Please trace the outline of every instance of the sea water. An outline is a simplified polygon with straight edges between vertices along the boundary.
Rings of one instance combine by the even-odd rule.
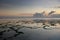
[[[20,21],[20,19],[0,19],[0,40],[60,40],[60,25],[59,24],[55,24],[59,26],[53,26],[49,25],[49,27],[44,28],[45,24],[44,26],[43,23],[35,23],[37,22],[30,23],[31,21],[29,23],[25,23],[25,21]],[[17,31],[18,31],[18,32],[17,33]],[[2,32],[3,32],[3,33],[2,34]]]

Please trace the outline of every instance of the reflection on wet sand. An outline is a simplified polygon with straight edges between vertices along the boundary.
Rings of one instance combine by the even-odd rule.
[[[36,29],[37,31],[39,29],[41,30],[41,29],[44,29],[44,32],[45,30],[60,29],[59,25],[60,26],[60,24],[59,24],[60,22],[59,23],[58,22],[55,23],[55,22],[52,22],[52,21],[47,23],[46,25],[45,21],[42,21],[42,20],[41,21],[25,21],[25,20],[18,20],[16,21],[16,20],[13,20],[13,21],[12,20],[9,20],[7,21],[5,20],[5,21],[3,21],[1,20],[1,22],[0,22],[0,38],[1,40],[7,40],[15,37],[15,38],[18,37],[19,35],[21,35],[21,34],[24,35],[25,33],[23,31],[19,31],[22,30],[23,28],[26,28],[31,30]],[[8,35],[9,34],[10,36],[4,37],[5,34]],[[14,35],[11,36],[11,34],[9,32],[10,32]],[[20,38],[21,40],[23,40],[24,38],[21,39],[21,37]],[[53,39],[53,36],[51,40]],[[26,40],[29,40],[25,38]],[[42,36],[39,36],[42,37]],[[17,39],[14,39],[17,40]],[[43,36],[45,36],[43,35]],[[26,30],[27,31],[27,30]],[[13,32],[13,33],[12,32]],[[28,33],[28,32],[27,32]],[[28,35],[29,36],[29,35]],[[50,40],[50,39],[49,40]]]

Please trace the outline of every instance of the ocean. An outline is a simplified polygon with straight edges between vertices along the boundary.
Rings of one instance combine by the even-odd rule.
[[[52,22],[51,21],[50,22],[47,20],[44,21],[44,20],[42,21],[41,19],[40,21],[36,21],[36,20],[35,21],[31,19],[28,19],[28,20],[27,19],[0,19],[0,40],[60,40],[60,23],[58,21],[56,22],[54,21]],[[60,20],[59,20],[60,21]],[[46,21],[46,22],[45,21]],[[51,23],[50,23],[51,22]]]

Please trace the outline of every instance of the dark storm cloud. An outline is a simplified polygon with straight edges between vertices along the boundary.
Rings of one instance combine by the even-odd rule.
[[[28,5],[29,5],[29,4],[28,0],[0,0],[0,8],[6,8],[18,6],[23,6],[26,5],[24,6]],[[31,0],[30,2],[32,2]]]
[[[60,6],[55,7],[58,8],[60,8]]]
[[[33,0],[0,0],[0,4],[5,4],[14,5],[17,6],[15,5],[19,6],[31,4],[32,1],[33,3]]]
[[[2,9],[6,8],[5,9],[9,8],[20,7],[30,7],[35,6],[33,7],[40,5],[41,5],[42,1],[43,0],[0,0],[0,8],[4,8]]]
[[[60,6],[54,6],[56,7],[52,7],[55,8],[60,8]]]
[[[0,0],[0,8],[8,8],[21,7],[26,7],[24,6],[29,7],[50,7],[54,6],[58,4],[60,4],[60,0]]]
[[[60,6],[56,7],[59,8],[60,8]]]

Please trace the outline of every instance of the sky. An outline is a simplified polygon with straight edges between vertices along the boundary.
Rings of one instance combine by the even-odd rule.
[[[46,13],[50,12],[51,11],[56,11],[57,14],[60,13],[60,0],[0,0],[0,16],[20,16],[21,14],[24,15],[25,14],[26,15],[30,15],[36,13],[34,12],[39,12],[46,11]]]

